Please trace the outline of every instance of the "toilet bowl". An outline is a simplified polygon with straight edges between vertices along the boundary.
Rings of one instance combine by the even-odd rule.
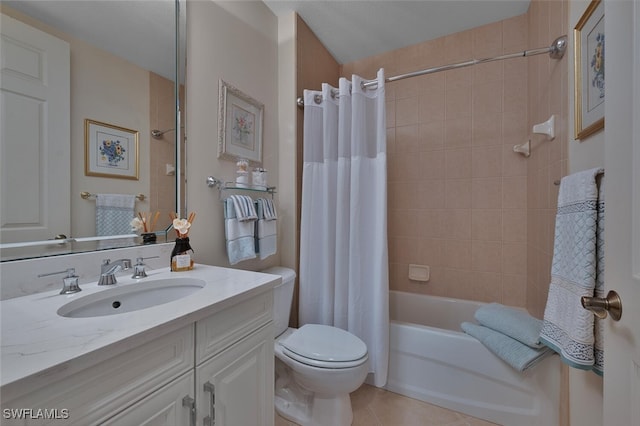
[[[307,324],[298,329],[288,328],[295,272],[287,268],[276,267],[263,271],[264,272],[282,276],[282,284],[274,288],[274,310],[275,338],[274,343],[275,365],[275,409],[282,417],[304,426],[339,426],[351,424],[353,416],[349,394],[359,388],[365,380],[369,370],[369,360],[366,344],[356,336],[344,330],[327,325]]]

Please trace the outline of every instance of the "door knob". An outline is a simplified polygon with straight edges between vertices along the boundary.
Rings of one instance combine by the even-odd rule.
[[[607,313],[609,313],[614,321],[619,321],[622,314],[622,307],[621,300],[617,292],[610,290],[605,298],[593,297],[589,297],[585,296],[581,297],[581,303],[584,308],[592,312],[596,316],[601,319],[607,318]]]

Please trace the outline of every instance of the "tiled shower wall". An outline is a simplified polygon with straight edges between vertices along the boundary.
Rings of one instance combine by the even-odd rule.
[[[532,153],[527,163],[528,168],[527,203],[527,226],[528,230],[527,249],[527,308],[532,315],[542,318],[546,301],[550,280],[550,273],[553,250],[555,215],[559,187],[553,183],[568,173],[568,140],[573,131],[566,126],[568,113],[569,92],[568,81],[568,65],[572,58],[572,51],[567,49],[567,53],[562,60],[552,60],[546,54],[529,58],[528,70],[529,80],[529,125],[546,121],[552,114],[556,115],[556,138],[552,141],[547,141],[540,134],[532,138]],[[528,23],[530,47],[550,45],[557,36],[568,34],[568,0],[546,1],[533,0],[528,11]]]
[[[526,59],[517,58],[403,80],[387,85],[388,193],[390,284],[391,289],[451,297],[498,302],[516,306],[526,306],[527,288],[527,159],[512,152],[513,145],[523,143],[528,136],[528,68]],[[342,75],[348,76],[355,73],[370,79],[381,66],[389,76],[436,66],[529,49],[527,14],[344,65]],[[429,265],[431,277],[426,284],[408,279],[409,264]]]
[[[398,81],[387,85],[388,164],[390,285],[392,289],[524,306],[534,315],[542,318],[549,283],[558,186],[552,184],[567,173],[568,61],[572,59],[568,53],[562,60],[552,60],[546,55],[513,59]],[[547,1],[533,0],[528,12],[524,15],[343,65],[341,75],[356,73],[370,79],[381,66],[389,76],[450,63],[547,46],[559,35],[567,34],[568,0]],[[530,133],[532,125],[547,120],[552,113],[556,115],[556,139],[546,142],[543,136]],[[431,272],[430,281],[424,284],[408,280],[408,264],[429,265]],[[306,76],[318,69],[317,55],[298,59],[298,75]],[[318,41],[298,17],[305,36],[298,38],[298,53],[310,51],[304,46],[316,45]],[[532,144],[532,154],[529,160],[512,152],[513,145],[525,142],[530,137]],[[336,63],[322,60],[330,70],[322,81],[330,81]],[[298,128],[302,130],[302,116],[300,112]]]

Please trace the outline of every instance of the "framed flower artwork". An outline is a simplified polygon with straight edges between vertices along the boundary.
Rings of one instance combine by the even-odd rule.
[[[139,180],[139,132],[137,131],[85,118],[85,176],[92,176],[137,180]]]
[[[264,108],[263,104],[242,92],[238,89],[224,81],[219,80],[219,130],[218,157],[235,161],[239,159],[245,159],[256,165],[262,164],[263,124],[263,116]]]
[[[583,139],[604,127],[605,73],[605,34],[604,3],[600,0],[593,0],[589,5],[574,29],[575,79],[575,139]]]

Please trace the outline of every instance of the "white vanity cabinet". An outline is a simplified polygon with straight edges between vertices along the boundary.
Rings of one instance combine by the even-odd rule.
[[[10,389],[3,388],[1,425],[89,425],[128,426],[137,425],[172,426],[210,425],[223,426],[272,426],[274,421],[273,406],[273,370],[272,289],[268,289],[238,302],[227,300],[211,307],[213,314],[206,316],[207,309],[200,311],[183,324],[169,326],[173,330],[161,335],[157,329],[148,331],[160,336],[137,346],[132,338],[114,344],[129,349],[109,358],[104,353],[95,355],[105,360],[87,368],[73,367],[75,359],[53,371],[48,371],[12,384]],[[36,411],[40,409],[55,410],[55,416]],[[15,418],[21,409],[26,409],[22,419]],[[215,424],[209,418],[215,409]]]

